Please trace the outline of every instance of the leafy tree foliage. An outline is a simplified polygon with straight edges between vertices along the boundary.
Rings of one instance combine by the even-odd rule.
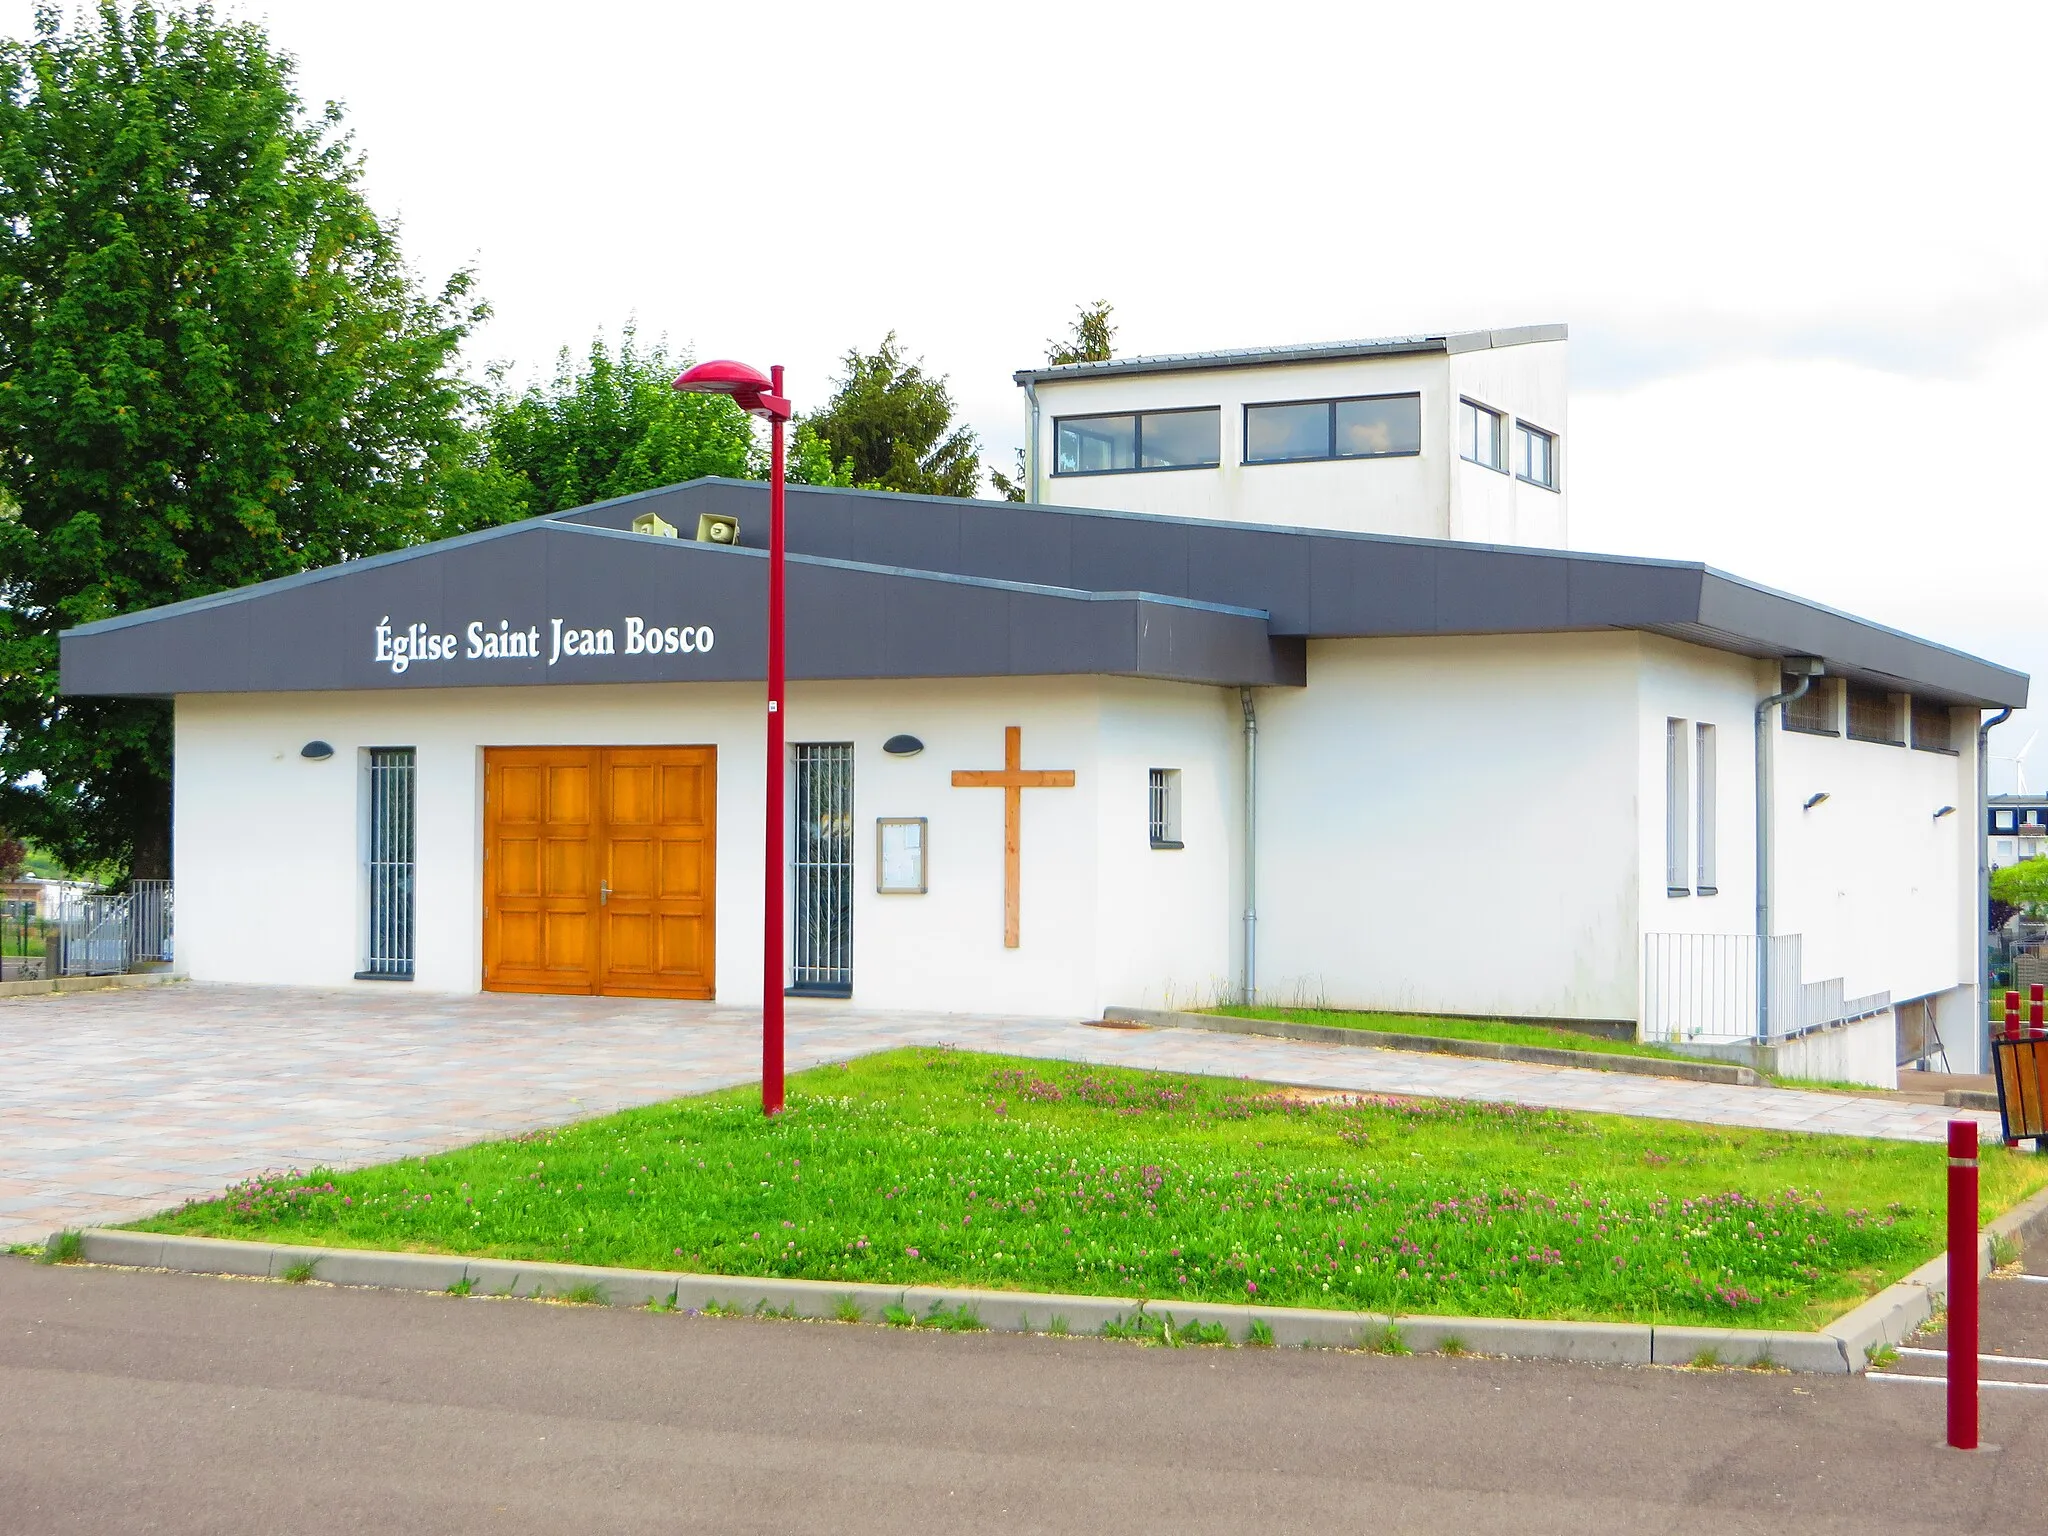
[[[1994,904],[2003,903],[2008,909],[2020,911],[2035,921],[2048,915],[2048,857],[2035,857],[1996,869],[1990,875],[1990,895]]]
[[[726,396],[677,393],[671,383],[690,360],[672,357],[663,343],[644,349],[629,325],[615,351],[597,336],[579,364],[565,347],[551,379],[516,394],[502,389],[503,369],[495,374],[500,387],[483,411],[480,454],[465,466],[470,477],[450,485],[469,498],[450,522],[449,532],[575,507],[710,475],[759,479],[768,474],[767,447],[751,420]],[[794,483],[849,483],[844,472],[836,472],[817,433],[800,426],[792,436],[787,477]]]
[[[981,475],[977,441],[971,429],[953,424],[953,405],[946,377],[927,375],[920,360],[907,360],[893,330],[872,354],[850,349],[844,359],[844,372],[827,407],[805,422],[829,446],[832,457],[850,464],[851,482],[867,487],[916,493],[971,497],[979,490]]]
[[[433,531],[437,474],[463,453],[458,347],[482,311],[463,272],[429,294],[405,270],[394,225],[380,220],[360,194],[361,165],[333,107],[310,113],[294,89],[293,66],[254,25],[220,23],[205,6],[183,11],[105,1],[68,31],[55,7],[40,10],[29,40],[0,40],[0,492],[0,764],[10,822],[76,865],[111,859],[141,878],[169,875],[169,709],[160,702],[58,698],[56,633],[67,626],[388,549]]]
[[[1106,361],[1114,357],[1113,342],[1116,329],[1110,319],[1113,307],[1109,301],[1100,300],[1079,307],[1065,339],[1048,339],[1047,362],[1049,366]]]

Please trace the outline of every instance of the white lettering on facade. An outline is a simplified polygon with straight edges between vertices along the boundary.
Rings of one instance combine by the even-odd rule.
[[[543,638],[538,624],[515,629],[509,619],[471,621],[458,633],[437,633],[425,622],[414,622],[395,629],[388,614],[375,624],[373,661],[400,676],[416,663],[461,660],[540,660]],[[562,618],[548,618],[549,646],[545,665],[552,667],[565,657],[701,654],[711,651],[715,638],[711,626],[657,626],[636,615],[623,618],[624,645],[618,645],[618,628],[569,627]]]

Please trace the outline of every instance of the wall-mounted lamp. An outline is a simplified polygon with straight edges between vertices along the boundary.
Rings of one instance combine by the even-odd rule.
[[[301,749],[300,756],[305,759],[315,761],[324,761],[334,756],[334,747],[324,740],[313,740],[306,743]]]
[[[1933,819],[1938,820],[1954,813],[1957,808],[1953,805],[1945,805],[1933,812]]]
[[[1809,811],[1829,799],[1830,793],[1823,791],[1810,796],[1803,804],[1802,809]]]
[[[900,734],[890,737],[883,745],[884,752],[892,755],[903,756],[916,755],[923,750],[924,745],[919,738],[908,734]]]

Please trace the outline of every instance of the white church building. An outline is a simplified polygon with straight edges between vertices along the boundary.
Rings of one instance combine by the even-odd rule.
[[[794,487],[789,491],[790,989],[862,1007],[1068,1015],[1229,999],[1631,1025],[1645,1037],[1729,1052],[1763,1038],[1807,1074],[1880,1080],[1937,1036],[1956,1070],[1973,1070],[1980,1047],[1976,881],[1980,712],[2026,702],[2023,674],[1698,565],[1569,550],[1565,330],[1563,326],[1071,365],[1019,373],[1032,428],[1027,503]],[[65,691],[174,699],[178,969],[208,980],[758,1000],[766,487],[707,479],[84,626],[62,637]],[[737,546],[708,537],[720,518],[738,520]]]

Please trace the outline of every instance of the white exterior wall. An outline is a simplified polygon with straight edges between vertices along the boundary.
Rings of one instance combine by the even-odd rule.
[[[1232,969],[1228,755],[1216,756],[1236,697],[1215,689],[1106,679],[793,685],[789,703],[789,742],[854,741],[854,986],[858,1006],[1097,1016],[1104,1003],[1192,988]],[[415,988],[472,992],[481,986],[482,772],[485,746],[707,744],[718,747],[716,986],[720,1002],[759,1002],[761,716],[759,686],[713,684],[186,697],[177,701],[176,790],[179,969],[199,979],[347,986],[362,963],[364,754],[374,746],[414,746],[418,821]],[[1021,948],[1002,948],[1003,792],[951,787],[953,768],[1001,768],[1007,725],[1021,726],[1024,767],[1075,769],[1076,787],[1022,792]],[[875,817],[929,818],[928,895],[884,895],[875,892]],[[1181,767],[1187,852],[1153,854],[1146,834],[1146,768]],[[921,737],[926,750],[908,759],[884,755],[880,743],[900,731]],[[299,746],[318,737],[337,749],[326,763],[300,759]]]
[[[1569,463],[1567,343],[1559,341],[1475,350],[1451,355],[1447,363],[1451,399],[1468,398],[1507,415],[1508,472],[1503,473],[1457,458],[1454,437],[1447,537],[1463,541],[1561,548],[1568,546],[1567,504]],[[1555,435],[1557,491],[1548,490],[1516,479],[1516,421],[1523,421]]]
[[[1639,885],[1641,932],[1750,935],[1755,931],[1754,707],[1764,693],[1759,665],[1746,658],[1647,635],[1636,637],[1641,656],[1637,702],[1639,722],[1637,799],[1642,856]],[[1686,896],[1669,895],[1666,864],[1666,723],[1673,718],[1685,720],[1689,751]],[[1716,726],[1716,895],[1697,895],[1697,724]]]
[[[1635,635],[1600,634],[1311,642],[1306,691],[1260,691],[1259,992],[1269,1000],[1423,1012],[1617,1020],[1636,1018],[1639,831]]]
[[[1424,354],[1346,361],[1134,375],[1110,375],[1039,384],[1040,418],[1039,497],[1044,504],[1435,538],[1451,537],[1448,516],[1451,416],[1445,357]],[[1421,394],[1422,451],[1418,456],[1284,464],[1244,464],[1244,405],[1409,391]],[[1220,467],[1056,476],[1056,417],[1210,406],[1221,407]]]
[[[1450,354],[1408,354],[1317,362],[1088,377],[1039,383],[1039,497],[1046,504],[1442,539],[1564,547],[1567,529],[1566,497],[1459,460],[1456,409],[1460,392],[1541,426],[1559,437],[1560,487],[1566,441],[1566,342],[1544,342]],[[1249,465],[1243,462],[1245,405],[1411,392],[1421,395],[1421,454],[1407,457]],[[1215,468],[1056,476],[1056,418],[1209,406],[1221,408],[1220,466]]]
[[[1773,925],[1777,932],[1802,934],[1807,981],[1841,976],[1850,997],[1888,989],[1897,1003],[1973,984],[1975,973],[1975,714],[1965,709],[1954,714],[1955,755],[1785,731],[1775,722]],[[1809,812],[1803,802],[1819,791],[1830,797]],[[1936,821],[1933,813],[1946,804],[1957,811]]]

